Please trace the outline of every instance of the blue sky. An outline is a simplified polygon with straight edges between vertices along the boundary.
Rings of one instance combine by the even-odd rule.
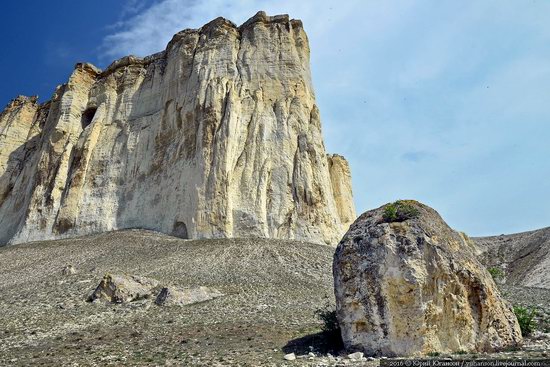
[[[162,50],[175,32],[188,27],[195,28],[220,15],[240,24],[260,9],[270,14],[287,13],[302,20],[310,38],[312,71],[328,151],[345,155],[351,163],[357,211],[361,212],[400,198],[415,198],[437,209],[450,225],[471,235],[484,235],[519,232],[550,225],[550,18],[550,1],[536,0],[433,1],[381,0],[300,1],[228,0],[200,1],[178,0],[142,0],[77,2],[65,0],[50,2],[36,1],[3,3],[0,35],[3,48],[0,103],[5,104],[18,94],[40,95],[43,102],[50,97],[56,85],[64,82],[77,61],[88,61],[104,68],[115,58],[128,54],[145,55]]]

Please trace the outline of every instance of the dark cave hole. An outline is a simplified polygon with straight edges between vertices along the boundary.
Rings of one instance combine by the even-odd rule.
[[[97,110],[97,108],[89,108],[85,110],[82,115],[81,120],[82,129],[84,129],[88,126],[89,126],[93,119]]]
[[[183,239],[188,239],[188,236],[186,224],[184,222],[176,221],[173,228],[172,235]]]

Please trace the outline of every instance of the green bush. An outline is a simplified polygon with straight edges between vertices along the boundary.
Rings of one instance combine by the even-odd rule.
[[[492,267],[488,269],[488,271],[492,277],[494,281],[497,281],[504,277],[504,272],[500,269],[496,267]]]
[[[327,333],[340,332],[340,327],[336,315],[336,311],[325,308],[323,309],[319,309],[315,311],[315,313],[319,319],[323,322],[322,330]]]
[[[393,222],[397,221],[398,216],[397,212],[397,208],[395,204],[388,204],[384,209],[383,217],[386,222]]]
[[[323,338],[328,348],[332,350],[337,351],[343,348],[343,342],[341,336],[341,330],[337,319],[336,312],[330,305],[331,304],[327,302],[324,307],[315,311],[316,316],[322,321],[322,332]]]
[[[420,213],[418,209],[410,203],[402,200],[398,200],[393,203],[387,204],[384,209],[383,215],[384,221],[388,223],[395,222],[400,222],[418,217]]]
[[[521,306],[514,306],[513,311],[518,321],[523,337],[530,335],[534,331],[536,327],[535,318],[537,315],[537,310],[533,307],[528,308]]]

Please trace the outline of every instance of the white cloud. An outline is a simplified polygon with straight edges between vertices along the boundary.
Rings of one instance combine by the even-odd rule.
[[[157,52],[163,49],[174,34],[186,28],[198,28],[218,16],[222,16],[240,25],[261,9],[271,15],[288,13],[291,17],[303,20],[309,36],[324,52],[334,49],[335,44],[328,44],[321,39],[324,35],[331,34],[337,29],[337,35],[345,37],[362,36],[356,32],[362,30],[370,30],[374,33],[387,31],[387,27],[397,23],[400,15],[413,4],[413,0],[401,0],[392,2],[392,5],[384,1],[366,2],[362,0],[333,1],[329,0],[305,0],[301,1],[289,0],[272,1],[268,0],[212,0],[208,1],[188,0],[161,0],[116,25],[117,30],[105,38],[102,49],[104,58],[120,57],[129,54],[143,56]],[[140,11],[144,3],[137,0],[132,0],[131,6],[124,12],[128,16],[136,4],[140,4]],[[347,34],[347,28],[356,34]],[[349,22],[352,17],[354,23]]]
[[[499,0],[450,2],[405,0],[294,1],[235,0],[194,1],[190,0],[162,0],[132,15],[118,24],[103,44],[103,58],[106,62],[126,54],[147,55],[163,50],[173,34],[185,28],[197,28],[220,15],[240,24],[260,10],[273,14],[288,13],[291,17],[302,19],[310,40],[313,78],[323,121],[324,133],[329,151],[342,153],[351,161],[357,209],[362,211],[399,198],[417,198],[439,209],[450,223],[475,235],[516,231],[550,224],[550,212],[542,214],[529,208],[550,207],[549,199],[542,182],[550,182],[550,171],[543,167],[545,158],[550,155],[550,135],[547,91],[550,84],[550,24],[546,21],[550,10],[550,2],[532,1],[503,2]]]

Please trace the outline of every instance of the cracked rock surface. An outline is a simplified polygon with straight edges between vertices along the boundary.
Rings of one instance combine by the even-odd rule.
[[[77,64],[68,82],[57,89],[49,102],[38,104],[36,98],[18,97],[0,114],[0,244],[63,238],[129,228],[144,228],[184,238],[259,237],[302,240],[333,245],[339,240],[355,216],[349,166],[343,157],[326,153],[321,130],[321,121],[311,81],[308,40],[301,22],[285,15],[272,17],[260,12],[239,27],[226,19],[218,18],[198,29],[190,29],[177,33],[162,52],[143,58],[129,56],[113,62],[104,72],[89,64]]]
[[[350,228],[338,246],[334,258],[333,266],[338,319],[341,327],[344,344],[350,349],[356,349],[375,356],[419,356],[437,353],[470,352],[492,352],[518,347],[522,340],[519,325],[510,305],[504,300],[497,286],[486,269],[477,259],[475,243],[462,234],[451,229],[443,220],[436,211],[415,201],[403,201],[412,212],[417,212],[410,219],[389,222],[385,216],[392,203],[361,215]]]
[[[158,281],[155,280],[133,275],[118,275],[106,274],[92,294],[88,298],[88,302],[101,301],[115,303],[121,303],[130,302],[146,298],[151,298],[153,292],[159,285]]]

